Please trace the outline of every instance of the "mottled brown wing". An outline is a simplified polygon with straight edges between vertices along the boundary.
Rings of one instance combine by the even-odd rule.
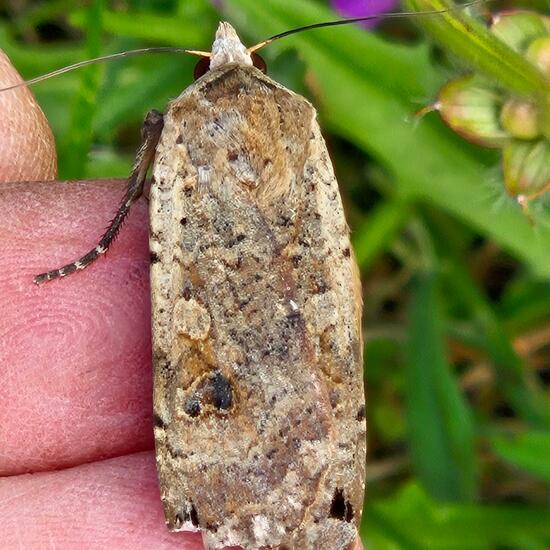
[[[364,487],[366,433],[357,274],[338,188],[313,107],[306,100],[270,80],[253,67],[229,66],[201,78],[170,105],[156,158],[150,206],[151,229],[155,428],[158,469],[167,522],[171,530],[201,528],[207,548],[220,549],[225,546],[345,549],[354,542],[361,511]]]

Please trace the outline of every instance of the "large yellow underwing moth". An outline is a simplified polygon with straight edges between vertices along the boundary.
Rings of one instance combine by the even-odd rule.
[[[167,521],[171,529],[203,528],[206,547],[218,549],[225,546],[345,549],[355,541],[363,500],[365,464],[365,425],[361,333],[361,293],[338,187],[312,104],[268,78],[252,65],[252,59],[229,24],[220,23],[213,46],[209,72],[170,104],[156,153],[150,209],[151,288],[153,308],[154,398],[157,463]]]
[[[133,202],[141,195],[149,165],[153,162],[153,181],[150,192],[150,233],[155,435],[157,467],[167,526],[172,530],[202,530],[205,547],[212,550],[237,545],[250,550],[262,548],[313,549],[348,549],[357,541],[365,485],[366,431],[361,332],[361,290],[338,186],[312,104],[277,83],[254,66],[255,54],[244,47],[230,24],[220,22],[211,53],[195,52],[208,56],[207,72],[170,104],[164,116],[154,110],[146,117],[141,145],[121,208],[97,246],[77,261],[34,278],[37,284],[82,270],[108,249]]]
[[[149,165],[153,163],[153,180],[150,193],[150,240],[156,460],[166,521],[170,530],[201,530],[206,548],[215,550],[237,545],[249,550],[264,548],[346,550],[357,541],[365,484],[366,432],[361,329],[361,289],[337,182],[312,104],[264,75],[253,48],[245,48],[229,23],[220,23],[211,52],[194,52],[208,61],[198,67],[206,72],[169,105],[165,116],[153,110],[145,120],[142,143],[119,211],[96,247],[77,261],[34,278],[37,284],[82,270],[108,249],[133,203],[141,196]]]

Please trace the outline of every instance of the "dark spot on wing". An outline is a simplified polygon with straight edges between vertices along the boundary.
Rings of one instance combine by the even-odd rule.
[[[194,390],[191,396],[188,397],[184,405],[184,410],[187,415],[194,418],[204,413],[208,413],[208,407],[212,412],[212,408],[218,411],[227,411],[233,406],[233,389],[230,380],[220,371],[216,369],[206,378],[201,381]]]
[[[220,371],[216,371],[214,375],[211,379],[212,397],[212,403],[217,409],[226,410],[230,408],[232,404],[232,388],[229,381]]]
[[[191,507],[189,511],[185,510],[176,514],[176,528],[180,529],[182,525],[187,522],[191,522],[194,527],[199,527],[199,520],[197,512],[195,507],[191,502]]]
[[[194,505],[192,505],[189,515],[190,515],[191,523],[196,527],[200,526],[199,525],[199,520],[197,511]]]
[[[354,515],[353,507],[350,502],[345,499],[343,490],[337,488],[334,494],[329,513],[330,517],[343,521],[349,522],[353,519]]]
[[[186,414],[193,418],[197,417],[201,412],[201,408],[200,403],[196,398],[189,398],[185,404],[184,409],[184,410]]]
[[[153,415],[154,425],[154,426],[162,428],[166,427],[165,426],[165,424],[161,417],[157,414],[156,413]]]

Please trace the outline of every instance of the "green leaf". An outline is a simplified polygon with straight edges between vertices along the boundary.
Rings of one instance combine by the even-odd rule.
[[[454,257],[446,249],[442,252],[444,256],[443,265],[443,273],[450,292],[468,309],[478,328],[478,332],[484,339],[484,347],[491,360],[496,373],[496,384],[508,400],[514,409],[522,418],[533,426],[544,427],[550,426],[550,410],[542,392],[514,349],[498,318],[494,312],[485,295],[481,292],[464,266],[464,262]],[[445,247],[445,243],[440,243],[440,248]]]
[[[101,81],[101,68],[98,64],[82,69],[80,77],[80,90],[74,99],[68,131],[61,142],[59,148],[59,166],[61,178],[82,178],[85,174],[85,170],[93,137],[92,126],[96,111],[97,99]],[[104,0],[93,0],[86,13],[86,56],[91,59],[99,56],[101,52],[102,24],[102,13],[104,9]]]
[[[166,44],[191,48],[199,48],[204,41],[206,35],[205,23],[213,31],[213,19],[204,17],[204,20],[193,20],[187,17],[158,15],[146,12],[133,12],[127,13],[105,10],[103,14],[103,23],[105,31],[118,36],[124,36],[149,41],[155,44]],[[76,10],[70,14],[69,20],[76,28],[86,28],[86,12],[82,10]]]
[[[367,220],[352,233],[352,238],[353,246],[357,261],[360,267],[364,272],[376,260],[380,253],[386,249],[393,240],[399,231],[405,224],[410,216],[410,212],[406,203],[403,200],[398,199],[394,200],[389,200],[379,204],[369,215]]]
[[[491,443],[495,452],[505,461],[547,481],[550,482],[550,433],[546,431],[530,431],[519,434],[507,436],[505,435],[496,435],[490,438]]]
[[[502,548],[517,550],[547,548],[550,543],[550,506],[514,505],[445,504],[431,498],[417,485],[412,483],[388,499],[374,501],[367,499],[361,529],[361,534],[367,550],[390,549],[483,550]],[[375,534],[371,545],[371,533]]]
[[[407,415],[413,464],[421,482],[434,497],[449,501],[472,500],[476,492],[476,470],[471,413],[459,390],[457,383],[452,374],[445,353],[442,330],[443,325],[437,279],[434,273],[425,272],[418,275],[413,286],[409,317],[410,331],[410,340],[408,348],[406,377]]]
[[[109,74],[109,78],[101,92],[104,99],[98,107],[97,114],[94,121],[94,131],[104,140],[122,126],[132,124],[137,128],[142,122],[146,112],[154,108],[164,111],[170,98],[177,97],[185,87],[191,83],[191,78],[196,60],[188,56],[182,57],[161,56],[161,57],[145,57],[126,66],[118,65]]]
[[[23,46],[15,39],[12,28],[0,21],[0,43],[3,50],[10,58],[13,64],[24,77],[24,78],[29,79],[62,67],[72,63],[78,59],[82,59],[84,53],[84,49],[80,44],[70,43],[65,44],[61,47],[53,45],[47,48],[40,46],[26,44]],[[51,81],[46,81],[36,88],[39,89],[43,86],[48,86],[49,82],[55,82],[55,78]],[[66,75],[70,79],[72,75]]]
[[[537,327],[550,320],[550,284],[542,281],[534,281],[525,276],[518,278],[510,284],[500,302],[497,312],[508,333],[513,336]]]

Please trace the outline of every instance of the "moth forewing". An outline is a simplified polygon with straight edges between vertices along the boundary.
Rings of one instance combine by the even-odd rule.
[[[172,530],[202,529],[206,548],[219,549],[225,546],[345,549],[352,546],[357,537],[364,492],[366,434],[360,325],[361,307],[359,283],[338,187],[312,104],[251,67],[236,34],[228,24],[220,24],[214,45],[210,72],[186,89],[168,108],[156,154],[150,198],[150,229],[155,429],[157,464],[167,524]]]

